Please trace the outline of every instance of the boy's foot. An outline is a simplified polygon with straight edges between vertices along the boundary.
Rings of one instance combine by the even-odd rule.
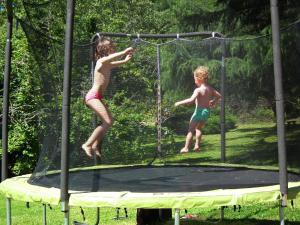
[[[91,158],[92,158],[92,148],[87,146],[88,145],[83,144],[82,147],[82,148],[85,152],[88,157]]]
[[[193,151],[198,152],[196,151],[200,151],[200,147],[196,146],[193,148]]]
[[[188,153],[190,151],[186,148],[182,148],[180,152],[181,153]]]

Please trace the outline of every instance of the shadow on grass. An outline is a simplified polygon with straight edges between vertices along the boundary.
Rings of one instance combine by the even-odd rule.
[[[257,127],[249,128],[239,128],[231,132],[226,135],[226,163],[257,165],[278,166],[277,130],[276,126],[267,126],[263,127],[258,124]],[[191,164],[203,162],[203,163],[210,162],[220,162],[220,144],[217,145],[206,140],[202,144],[202,151],[195,153],[179,154],[180,149],[184,146],[184,141],[176,142],[177,143],[163,145],[163,149],[167,149],[167,160],[178,163],[187,163]],[[294,126],[286,130],[286,139],[287,162],[289,167],[298,168],[300,167],[300,151],[298,150],[300,147],[300,125],[294,125]]]
[[[236,145],[232,145],[228,151],[237,152],[241,149],[244,149],[239,153],[233,155],[227,158],[228,162],[233,163],[242,163],[249,162],[254,165],[261,165],[262,163],[265,165],[277,165],[278,163],[277,131],[276,125],[271,127],[246,128],[238,129],[238,132],[244,133],[246,134],[241,137],[251,140],[251,143],[246,144],[243,147],[243,143],[239,143],[240,146]],[[288,166],[293,167],[300,167],[300,153],[298,150],[300,146],[300,142],[299,138],[300,132],[300,125],[296,125],[291,129],[286,129],[286,139],[285,137],[286,144],[287,158]],[[274,141],[265,141],[269,139]],[[227,141],[234,139],[232,138]]]

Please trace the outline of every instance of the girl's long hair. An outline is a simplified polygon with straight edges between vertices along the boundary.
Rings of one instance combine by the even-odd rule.
[[[109,52],[112,44],[112,40],[110,38],[106,37],[100,37],[96,43],[95,56],[94,54],[95,60],[97,60],[101,58],[109,55]]]

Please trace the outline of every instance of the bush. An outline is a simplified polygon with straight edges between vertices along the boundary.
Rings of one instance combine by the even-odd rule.
[[[271,122],[275,121],[275,117],[274,113],[272,109],[265,106],[258,106],[254,107],[250,110],[240,111],[235,113],[239,114],[238,121],[240,123],[252,123],[267,122]]]
[[[150,147],[147,147],[147,144],[155,142],[156,138],[156,127],[154,121],[150,121],[145,111],[141,110],[142,106],[139,107],[130,105],[132,103],[124,101],[122,106],[115,105],[111,102],[109,107],[111,111],[114,118],[114,124],[105,136],[103,144],[103,148],[105,159],[110,163],[139,163],[150,156],[153,156],[154,149]]]
[[[36,161],[39,148],[37,139],[38,127],[38,123],[37,121],[39,117],[38,111],[39,109],[38,98],[36,93],[38,80],[36,73],[34,61],[31,54],[30,55],[28,44],[25,36],[21,30],[16,30],[16,31],[13,37],[13,53],[11,69],[10,86],[10,95],[9,116],[8,120],[9,126],[8,128],[9,132],[8,154],[9,164],[8,173],[11,175],[19,175],[32,172]],[[4,61],[3,58],[0,62],[0,67],[4,67]],[[4,46],[4,43],[0,42],[0,47]],[[3,101],[2,96],[1,96],[0,100]],[[0,27],[0,31],[2,31],[2,27]],[[2,32],[1,33],[0,37],[2,37]]]
[[[221,130],[220,115],[214,114],[212,115],[211,115],[204,127],[203,132],[207,134],[217,134],[221,133]],[[226,131],[227,131],[236,127],[236,118],[233,114],[227,113],[226,112],[225,123],[225,127]]]

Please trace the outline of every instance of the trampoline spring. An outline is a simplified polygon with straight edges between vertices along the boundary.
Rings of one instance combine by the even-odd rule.
[[[236,211],[240,212],[241,206],[242,205],[234,205],[234,211]]]
[[[117,219],[119,219],[119,216],[120,208],[117,208]]]
[[[80,205],[80,211],[84,222],[86,220],[84,211],[82,207]]]
[[[116,208],[116,217],[114,217],[115,220],[119,220],[120,216],[119,218],[119,212],[120,208]]]
[[[120,209],[122,209],[118,207],[117,209],[116,207],[116,217],[113,218],[116,220],[123,219],[124,218],[128,218],[128,215],[127,208],[124,208],[125,216],[123,217],[120,216]]]

